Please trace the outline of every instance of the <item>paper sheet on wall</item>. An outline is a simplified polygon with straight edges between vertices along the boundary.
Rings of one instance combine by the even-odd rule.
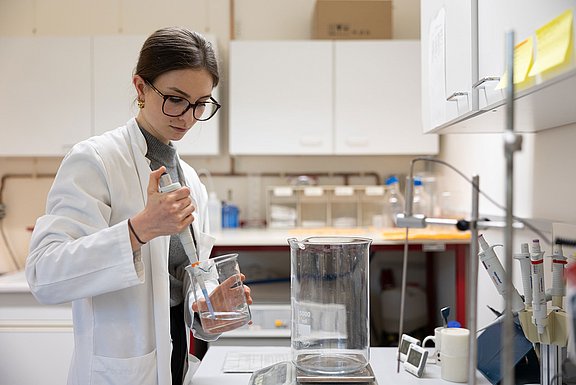
[[[431,23],[429,31],[428,57],[429,61],[428,65],[429,71],[428,75],[429,83],[430,121],[433,128],[445,122],[446,117],[445,100],[446,96],[445,85],[445,79],[446,77],[445,70],[445,11],[443,7]]]
[[[515,46],[514,55],[514,84],[518,84],[523,83],[526,79],[533,62],[533,40],[531,36]],[[506,87],[508,83],[508,75],[506,71],[502,76],[500,81],[495,89],[502,89]]]
[[[540,73],[557,66],[567,61],[569,52],[572,45],[573,11],[569,9],[536,31],[536,61],[528,76],[534,76]]]

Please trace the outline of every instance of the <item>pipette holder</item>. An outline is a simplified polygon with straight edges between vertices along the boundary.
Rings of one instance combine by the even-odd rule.
[[[562,309],[553,309],[547,316],[547,325],[544,329],[544,333],[539,334],[536,326],[532,321],[532,317],[533,313],[532,309],[519,311],[518,315],[523,331],[527,339],[533,343],[538,343],[552,345],[556,345],[562,347],[566,347],[568,343],[568,314]]]

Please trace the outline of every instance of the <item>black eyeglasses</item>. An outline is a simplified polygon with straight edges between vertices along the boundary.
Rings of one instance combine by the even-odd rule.
[[[144,81],[163,98],[162,112],[166,115],[172,117],[178,117],[184,115],[191,107],[193,110],[193,116],[198,121],[205,121],[213,117],[221,106],[215,99],[210,96],[208,100],[191,103],[185,98],[174,95],[166,95],[161,92],[149,82]]]

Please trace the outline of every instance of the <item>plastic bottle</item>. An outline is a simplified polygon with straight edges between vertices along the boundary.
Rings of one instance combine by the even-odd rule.
[[[405,212],[404,211],[405,202],[403,194],[400,191],[399,182],[397,176],[392,176],[387,179],[385,183],[386,189],[384,196],[384,206],[383,221],[385,227],[395,227],[395,218],[397,214]]]
[[[431,202],[430,198],[428,194],[425,190],[420,178],[414,178],[413,200],[412,211],[413,214],[420,214],[430,218],[431,215]]]
[[[222,204],[217,196],[216,192],[213,191],[209,193],[208,206],[208,212],[210,227],[211,232],[217,232],[221,231],[222,227]]]

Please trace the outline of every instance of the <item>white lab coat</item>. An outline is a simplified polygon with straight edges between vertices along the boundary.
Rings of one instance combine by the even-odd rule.
[[[69,385],[171,385],[171,370],[170,301],[168,265],[169,236],[157,237],[141,247],[141,255],[132,253],[127,220],[145,208],[150,171],[146,142],[135,120],[131,119],[127,125],[75,145],[63,160],[48,197],[46,214],[38,219],[32,237],[26,267],[26,276],[32,292],[41,303],[51,304],[72,302],[75,347],[68,378]],[[209,258],[214,239],[207,234],[207,192],[194,170],[184,162],[180,161],[191,194],[197,205],[193,227],[198,244],[198,252],[201,260]],[[200,362],[192,356],[185,385]]]

